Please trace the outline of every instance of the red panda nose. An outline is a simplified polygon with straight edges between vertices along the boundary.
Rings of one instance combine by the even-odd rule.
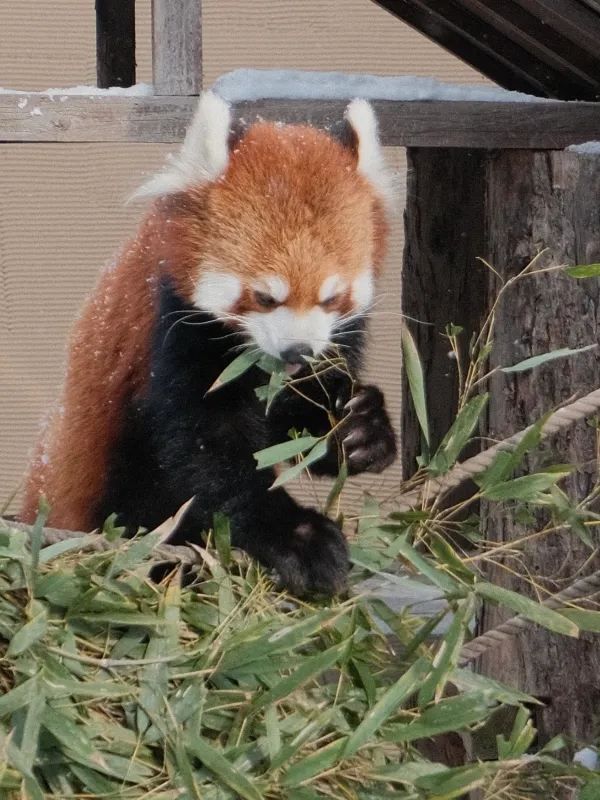
[[[288,364],[305,364],[304,356],[312,357],[314,352],[310,345],[303,343],[299,343],[293,345],[280,353],[280,355],[282,360]]]

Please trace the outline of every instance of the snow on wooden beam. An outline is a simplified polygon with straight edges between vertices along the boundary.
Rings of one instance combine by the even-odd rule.
[[[389,146],[485,148],[490,149],[562,149],[571,144],[600,139],[600,104],[548,102],[407,101],[373,100],[373,104],[379,119],[382,142]],[[60,91],[55,94],[0,93],[0,142],[177,142],[181,140],[197,101],[193,97],[96,94],[61,95]],[[306,122],[325,128],[340,122],[347,100],[289,100],[246,101],[235,104],[235,114],[247,123],[259,118],[291,123]]]

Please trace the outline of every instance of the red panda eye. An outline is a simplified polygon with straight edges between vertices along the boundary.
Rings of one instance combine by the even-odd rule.
[[[340,296],[336,294],[324,300],[320,303],[321,307],[322,307],[326,308],[331,307],[338,301],[339,297]]]
[[[277,300],[271,296],[265,293],[259,291],[255,291],[254,295],[256,303],[263,308],[267,308],[269,309],[277,307],[279,304]]]

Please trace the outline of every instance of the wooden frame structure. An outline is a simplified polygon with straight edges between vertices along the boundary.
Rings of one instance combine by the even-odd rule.
[[[447,344],[440,334],[448,321],[475,330],[494,290],[487,275],[474,267],[477,255],[505,260],[498,268],[507,278],[523,265],[524,254],[534,253],[544,236],[556,235],[562,259],[600,259],[600,221],[590,209],[600,196],[600,165],[591,158],[584,164],[575,154],[559,152],[571,144],[600,139],[600,102],[398,102],[374,100],[384,144],[407,147],[410,171],[406,225],[407,239],[402,280],[404,313],[431,324],[417,328],[418,343],[425,363],[429,396],[435,399],[432,429],[435,446],[452,419],[457,377],[447,360]],[[0,142],[176,142],[182,139],[202,83],[201,0],[153,0],[153,69],[155,93],[151,96],[67,95],[63,98],[36,93],[0,94]],[[537,77],[539,53],[528,62],[519,32],[517,6],[532,16],[534,7],[580,5],[600,23],[600,4],[593,0],[530,1],[493,3],[392,0],[380,3],[432,36],[427,28],[435,7],[438,21],[445,19],[454,34],[441,43],[494,78],[500,75],[506,86],[566,98],[580,79],[590,99],[600,84],[600,72],[594,72],[588,47],[574,71],[567,66],[564,51],[553,51],[547,85]],[[540,726],[543,740],[562,730],[585,737],[599,697],[566,685],[563,676],[577,674],[580,661],[594,652],[593,667],[585,671],[591,682],[600,669],[600,650],[587,640],[570,644],[558,681],[550,678],[545,658],[543,675],[523,638],[518,653],[519,671],[504,663],[486,663],[487,670],[500,680],[509,677],[529,693],[550,697],[558,691],[566,701],[544,710]],[[133,84],[135,77],[133,0],[98,0],[98,81],[100,86]],[[595,331],[600,299],[580,286],[537,287],[537,298],[520,297],[519,308],[526,318],[546,292],[559,292],[562,303],[556,304],[554,294],[547,295],[558,331],[577,328],[569,346],[585,345],[585,331]],[[238,103],[235,112],[247,120],[257,117],[324,126],[340,119],[345,101],[298,101],[291,99]],[[515,45],[502,56],[499,32],[485,47],[476,46],[473,20],[496,7],[513,8],[515,15],[496,13],[495,22]],[[496,378],[496,397],[510,397],[531,415],[540,410],[524,378]],[[411,469],[419,447],[418,427],[406,401],[401,422],[405,468]],[[572,391],[585,391],[600,385],[600,361],[591,354],[583,372],[574,373]],[[531,354],[531,343],[516,341],[508,317],[498,345],[506,358]],[[506,415],[495,400],[488,423],[493,434],[505,434],[503,419],[524,427],[517,414]],[[565,399],[551,383],[546,386],[545,410]],[[535,652],[552,651],[550,634],[536,632]],[[497,520],[490,520],[486,538],[513,535],[498,530]],[[461,4],[470,14],[463,28],[454,12]],[[551,41],[567,46],[570,38],[563,29]],[[566,547],[553,549],[555,559],[567,558]],[[585,209],[586,227],[575,224]],[[583,443],[572,457],[582,454]],[[436,303],[427,302],[433,291]]]

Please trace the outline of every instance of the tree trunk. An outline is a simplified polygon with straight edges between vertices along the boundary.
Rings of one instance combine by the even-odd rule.
[[[537,261],[536,268],[560,264],[582,264],[600,261],[600,159],[562,151],[536,152],[516,151],[497,155],[489,160],[486,199],[487,235],[484,256],[505,279],[517,273],[543,248],[549,248]],[[600,642],[597,635],[583,635],[578,641],[534,627],[481,657],[482,672],[539,697],[547,704],[535,716],[541,744],[560,732],[589,743],[597,732],[600,703]],[[499,309],[490,367],[511,365],[533,355],[568,346],[574,348],[598,342],[600,315],[600,282],[596,277],[577,281],[564,274],[548,272],[522,281],[506,298]],[[528,372],[512,374],[497,373],[491,381],[487,433],[496,439],[506,438],[573,396],[600,387],[600,353],[595,350],[546,364]],[[600,566],[589,547],[572,534],[565,531],[526,544],[521,562],[505,561],[505,565],[553,593],[566,587],[575,579]],[[584,499],[597,481],[597,430],[582,423],[553,440],[529,458],[527,466],[530,472],[560,461],[578,466],[563,487],[573,499]],[[492,541],[509,541],[525,534],[529,528],[495,507],[483,506],[484,536]],[[489,570],[490,581],[533,596],[531,584],[501,566]],[[507,612],[489,605],[481,617],[483,630],[493,628],[506,618]],[[490,273],[490,296],[496,294],[499,281]]]
[[[409,172],[406,217],[406,241],[403,280],[403,312],[419,322],[405,321],[413,331],[424,365],[434,448],[450,425],[456,409],[457,376],[455,363],[448,359],[449,343],[441,335],[449,322],[464,326],[463,341],[468,344],[472,331],[478,330],[499,288],[499,279],[476,259],[483,256],[505,279],[517,273],[545,247],[549,250],[539,257],[538,268],[555,264],[582,264],[600,261],[600,159],[559,151],[500,151],[413,148],[408,151]],[[592,741],[600,707],[600,640],[588,634],[575,641],[534,627],[482,658],[481,671],[546,701],[536,718],[541,743],[562,732],[582,741]],[[567,346],[574,348],[598,342],[600,312],[600,282],[596,277],[578,281],[566,275],[548,272],[520,282],[498,309],[494,347],[489,368],[514,364],[530,356]],[[549,363],[530,372],[494,375],[490,385],[491,399],[483,432],[499,440],[523,428],[569,398],[600,386],[600,353],[596,350]],[[576,577],[600,567],[588,548],[574,534],[565,532],[530,542],[523,549],[521,562],[508,561],[503,565],[528,576],[551,593],[565,587]],[[583,423],[548,443],[528,461],[527,469],[534,470],[547,463],[568,462],[578,466],[564,486],[572,498],[585,498],[596,481],[596,430]],[[514,515],[483,507],[483,537],[493,541],[507,541],[525,534],[527,527],[514,521]],[[406,476],[413,473],[421,442],[406,385],[403,406],[403,465]],[[489,570],[488,578],[497,584],[532,595],[530,584],[501,566]],[[491,605],[482,612],[482,630],[494,627],[509,614]]]

